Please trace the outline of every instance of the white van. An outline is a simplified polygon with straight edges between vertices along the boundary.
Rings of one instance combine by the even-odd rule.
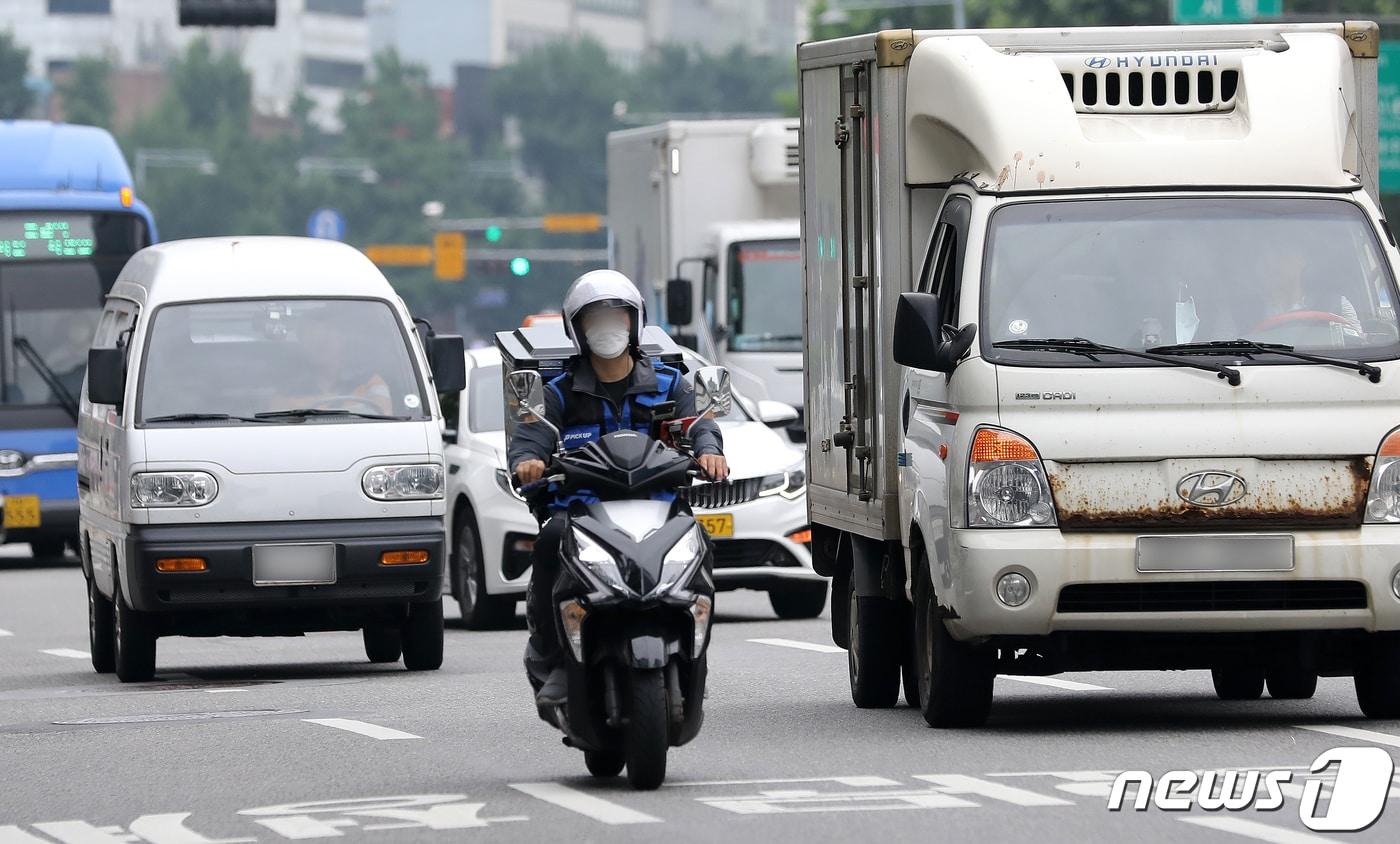
[[[409,670],[436,669],[442,660],[443,474],[438,391],[460,390],[464,376],[461,338],[421,334],[393,288],[363,254],[341,243],[296,238],[249,237],[175,241],[145,249],[131,259],[110,291],[91,349],[79,417],[80,544],[87,583],[93,668],[128,682],[151,679],[160,635],[298,635],[312,631],[363,629],[366,654],[375,663],[403,659]]]

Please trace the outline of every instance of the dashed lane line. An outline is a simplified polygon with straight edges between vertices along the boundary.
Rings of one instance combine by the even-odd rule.
[[[1335,725],[1297,725],[1302,729],[1331,735],[1344,738],[1396,747],[1400,747],[1400,737],[1389,734],[1367,730]]]
[[[303,721],[354,733],[379,740],[398,740],[421,739],[421,736],[390,728],[353,719],[333,718],[319,718],[317,719],[302,719]]]
[[[1208,828],[1274,844],[1311,844],[1331,840],[1322,836],[1282,828],[1264,823],[1233,817],[1206,817],[1204,818],[1179,818],[1183,823]]]
[[[555,782],[536,782],[532,783],[510,783],[510,787],[523,793],[562,808],[585,816],[609,825],[622,825],[663,822],[661,819]]]
[[[665,788],[738,786],[771,784],[788,785],[833,782],[849,787],[898,787],[903,784],[898,781],[879,776],[858,775],[848,776],[789,778],[779,778],[695,781],[667,782],[663,784]]]
[[[58,648],[54,649],[45,649],[40,652],[50,655],[60,657],[78,659],[90,659],[90,653],[86,651],[68,648]]]
[[[845,653],[844,649],[838,647],[782,638],[756,638],[746,640],[753,643],[824,653]]]
[[[1098,685],[1060,679],[1053,677],[1012,675],[998,675],[997,680],[1007,680],[1068,690],[1075,691],[1111,691],[1111,688]]]

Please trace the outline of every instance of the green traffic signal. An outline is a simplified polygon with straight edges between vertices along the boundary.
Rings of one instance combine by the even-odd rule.
[[[486,228],[485,233],[485,239],[492,244],[500,241],[502,236],[502,231],[501,226],[493,225]]]
[[[510,263],[510,270],[515,276],[520,277],[526,276],[530,271],[530,261],[526,258],[522,256],[513,258]]]

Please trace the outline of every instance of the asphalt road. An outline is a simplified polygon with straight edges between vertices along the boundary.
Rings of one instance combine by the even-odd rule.
[[[934,731],[910,708],[862,712],[849,703],[844,654],[831,646],[827,621],[778,622],[759,593],[722,593],[713,641],[706,724],[696,742],[672,752],[667,785],[657,793],[631,793],[623,781],[588,778],[581,754],[561,745],[559,735],[536,718],[519,660],[526,631],[470,633],[450,619],[443,670],[417,674],[365,662],[359,634],[317,634],[301,639],[161,639],[156,683],[125,686],[90,670],[82,576],[72,563],[33,564],[8,556],[0,561],[0,844],[195,844],[340,838],[350,842],[505,840],[852,841],[1274,841],[1324,840],[1299,819],[1311,763],[1323,752],[1341,746],[1377,747],[1400,759],[1400,722],[1363,720],[1348,679],[1323,679],[1313,700],[1219,703],[1205,673],[1116,673],[1064,675],[1035,682],[1000,678],[991,723],[977,731]],[[1108,811],[1106,797],[1118,771],[1221,770],[1291,770],[1278,811]],[[1347,840],[1400,841],[1400,783],[1397,778],[1379,822]]]

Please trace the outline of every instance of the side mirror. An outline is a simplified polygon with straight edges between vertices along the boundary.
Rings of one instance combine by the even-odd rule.
[[[506,413],[518,423],[525,424],[541,423],[552,430],[558,439],[560,432],[547,418],[547,408],[544,396],[544,381],[539,371],[524,369],[511,372],[506,378],[505,384],[506,402]]]
[[[683,326],[691,323],[693,314],[693,282],[684,278],[673,278],[668,281],[666,287],[666,322],[673,326]]]
[[[732,408],[731,376],[727,368],[718,366],[706,366],[695,370],[693,378],[697,415],[715,417],[728,415]]]
[[[126,353],[124,349],[108,348],[88,350],[87,387],[88,398],[93,404],[114,405],[119,408],[123,404],[126,379]]]
[[[792,405],[779,401],[767,399],[762,399],[757,402],[756,416],[761,423],[773,428],[785,428],[798,420],[800,414]]]
[[[951,373],[971,347],[976,335],[976,326],[973,322],[956,330],[946,340],[940,317],[941,306],[937,296],[923,293],[905,293],[900,295],[896,310],[892,349],[894,359],[897,363],[914,368],[947,373]]]
[[[437,392],[442,393],[458,393],[466,387],[466,373],[464,339],[459,335],[435,335],[430,338],[428,345],[429,361]]]

